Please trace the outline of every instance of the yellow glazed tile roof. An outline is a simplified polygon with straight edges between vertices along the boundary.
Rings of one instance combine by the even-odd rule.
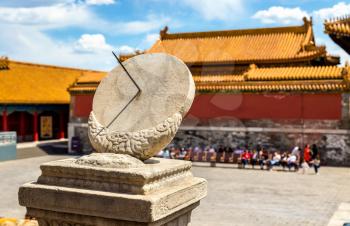
[[[239,82],[244,81],[244,75],[224,75],[216,74],[214,75],[193,75],[193,80],[194,78],[195,83],[206,83],[211,82],[215,83],[226,82]]]
[[[249,70],[246,74],[246,81],[267,81],[290,80],[310,80],[333,79],[343,79],[343,68],[335,66],[311,66],[309,67],[290,67],[268,68],[253,68]]]
[[[334,19],[327,21],[325,21],[324,25],[325,31],[326,33],[331,34],[346,36],[350,36],[350,17],[344,17],[346,18],[338,19]]]
[[[311,66],[295,67],[284,67],[258,68],[254,65],[251,65],[250,69],[246,72],[241,74],[225,74],[205,73],[204,75],[194,74],[193,78],[195,82],[197,91],[202,92],[272,92],[314,91],[318,92],[337,91],[344,91],[349,90],[349,75],[348,71],[350,68],[342,68],[334,66],[321,66],[315,67]],[[90,79],[88,83],[83,83],[80,81],[86,81],[85,76],[82,76],[75,85],[70,88],[70,93],[93,93],[96,89],[102,77],[96,76],[94,81]]]
[[[249,70],[240,76],[234,75],[207,75],[196,78],[200,76],[194,76],[196,84],[197,91],[208,92],[264,92],[268,91],[268,92],[313,91],[323,92],[332,91],[343,91],[348,90],[349,86],[348,80],[348,69],[334,66],[322,66],[314,67],[310,66],[296,67],[282,67],[262,68],[258,68],[254,65],[251,65]]]
[[[303,82],[295,83],[265,83],[261,84],[255,83],[247,83],[224,85],[196,85],[196,91],[223,92],[268,92],[272,92],[305,91],[320,91],[324,92],[331,91],[344,91],[349,89],[348,85],[342,82],[323,82],[317,81],[319,82],[307,83]]]
[[[319,47],[314,44],[314,39],[311,22],[304,18],[304,25],[300,26],[271,28],[220,31],[167,34],[167,27],[161,31],[161,38],[146,52],[151,53],[164,52],[178,57],[188,64],[211,63],[245,63],[299,61],[309,60],[317,57],[326,55],[326,51],[323,46]]]
[[[8,69],[4,70],[0,70],[0,103],[5,104],[68,104],[70,101],[70,96],[67,90],[69,86],[75,82],[78,77],[85,76],[93,76],[101,74],[102,72],[87,70],[69,68],[19,62],[10,60],[8,63]]]

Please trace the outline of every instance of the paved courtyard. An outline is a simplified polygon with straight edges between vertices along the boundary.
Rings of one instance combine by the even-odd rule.
[[[244,170],[231,167],[225,168],[194,167],[193,171],[196,176],[202,177],[208,179],[208,195],[201,203],[200,207],[194,211],[193,217],[192,221],[194,225],[232,225],[243,226],[257,225],[262,226],[301,225],[305,226],[318,225],[327,225],[334,212],[342,202],[350,202],[350,168],[322,168],[320,175],[313,175],[311,169],[308,175],[304,175],[297,173],[253,170],[247,169]]]
[[[196,164],[193,168],[193,174],[208,179],[208,196],[202,201],[200,206],[193,213],[192,226],[213,225],[238,225],[259,225],[263,226],[298,225],[327,225],[333,214],[341,203],[350,202],[350,168],[321,168],[321,174],[317,176],[312,174],[304,175],[286,172],[271,172],[247,169],[243,170],[227,165],[219,165],[215,168],[211,168],[206,164]],[[32,158],[28,158],[4,162],[0,162],[0,216],[23,218],[25,209],[18,205],[17,196],[18,187],[23,183],[34,180],[40,175],[39,164],[49,161],[69,157],[62,155],[48,155]]]

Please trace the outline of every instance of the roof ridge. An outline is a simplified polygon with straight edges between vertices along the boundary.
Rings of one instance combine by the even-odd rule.
[[[324,22],[325,25],[333,24],[341,22],[349,22],[350,20],[350,14],[346,15],[344,15],[339,17],[335,17],[328,19],[327,18]]]
[[[270,67],[257,67],[254,69],[269,69],[273,70],[278,69],[285,69],[289,68],[287,69],[300,68],[322,68],[327,67],[342,68],[344,68],[336,65],[294,65],[296,66],[292,65],[294,66],[286,66]]]
[[[32,66],[43,67],[59,69],[64,69],[76,71],[89,72],[95,72],[99,73],[104,72],[106,71],[101,71],[89,69],[78,68],[62,66],[51,65],[47,64],[35,63],[12,60],[13,59],[9,60],[8,59],[9,64],[13,63],[25,65]]]
[[[272,27],[268,28],[257,28],[243,29],[221,30],[211,31],[191,32],[169,33],[167,33],[167,27],[164,28],[160,33],[160,39],[163,40],[169,39],[192,38],[206,37],[227,36],[252,35],[266,34],[275,33],[304,33],[308,32],[304,24],[303,25],[297,26]]]

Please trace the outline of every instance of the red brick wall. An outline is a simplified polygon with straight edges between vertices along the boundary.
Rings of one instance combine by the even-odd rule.
[[[73,116],[78,117],[83,117],[87,118],[89,115],[92,109],[92,107],[93,95],[76,95],[72,98],[74,98],[74,107]]]
[[[341,94],[297,94],[291,95],[269,94],[201,94],[196,97],[189,113],[201,119],[207,119],[215,117],[233,117],[241,119],[297,119],[301,118],[308,119],[341,119]]]
[[[291,95],[271,94],[202,94],[197,95],[191,108],[189,114],[193,115],[202,119],[207,119],[215,117],[232,117],[242,119],[299,119],[302,117],[305,119],[341,119],[341,94],[295,94]],[[93,95],[75,95],[75,101],[74,116],[79,117],[88,117],[88,116],[92,108]]]

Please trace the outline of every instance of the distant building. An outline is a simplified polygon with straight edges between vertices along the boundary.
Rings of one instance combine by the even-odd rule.
[[[251,149],[259,145],[271,150],[288,150],[297,145],[301,146],[307,143],[315,143],[319,145],[326,163],[345,164],[350,162],[349,113],[349,73],[347,67],[339,67],[339,57],[329,55],[325,47],[316,45],[311,21],[305,18],[301,26],[201,32],[179,33],[170,34],[167,27],[160,32],[160,38],[146,53],[166,53],[176,56],[185,62],[191,71],[196,85],[196,98],[181,128],[173,142],[174,145],[187,146],[207,146],[239,148],[248,145]],[[93,94],[102,77],[97,75],[94,76],[81,76],[69,90],[72,97],[72,115],[70,123],[71,136],[85,134],[81,138],[86,140],[86,122],[92,105]],[[132,56],[120,56],[124,60]]]
[[[334,19],[326,21],[325,21],[324,25],[325,29],[325,33],[327,33],[335,43],[336,43],[342,48],[349,54],[350,54],[350,18],[349,16],[347,17]]]
[[[0,131],[16,131],[19,142],[63,138],[67,136],[67,125],[69,118],[69,114],[70,96],[67,90],[69,86],[75,82],[78,77],[89,74],[99,74],[100,72],[62,67],[21,62],[0,58]]]

